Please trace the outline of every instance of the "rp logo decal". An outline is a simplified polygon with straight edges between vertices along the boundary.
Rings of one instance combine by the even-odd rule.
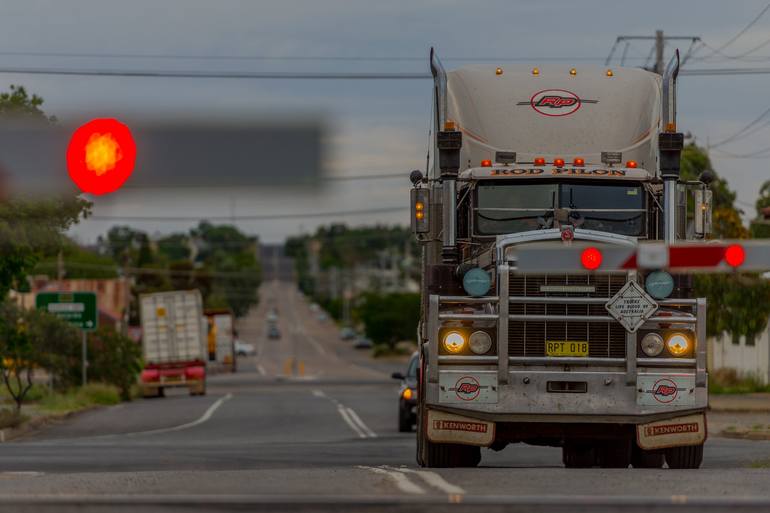
[[[647,392],[652,394],[655,400],[661,403],[669,403],[673,401],[677,398],[680,389],[677,387],[676,383],[669,379],[664,379],[657,380],[651,389]]]
[[[553,117],[559,117],[569,115],[579,110],[583,103],[598,103],[598,100],[590,100],[582,99],[576,94],[570,91],[558,89],[548,89],[537,92],[533,94],[529,101],[522,102],[518,102],[517,105],[529,105],[537,112],[543,115]]]
[[[478,397],[482,388],[478,380],[471,376],[462,376],[456,383],[454,389],[456,396],[460,399],[466,401],[472,401]]]

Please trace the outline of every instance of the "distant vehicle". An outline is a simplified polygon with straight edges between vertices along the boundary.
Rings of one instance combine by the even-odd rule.
[[[362,336],[357,339],[354,345],[354,348],[359,349],[369,349],[373,347],[373,343],[372,343],[371,339]]]
[[[419,364],[419,353],[415,351],[408,362],[406,374],[396,372],[392,374],[392,378],[400,380],[398,414],[398,426],[399,432],[411,432],[417,420],[416,412],[417,404],[417,371]]]
[[[202,303],[200,292],[196,290],[190,291],[174,291],[140,295],[140,312],[142,331],[142,347],[145,366],[140,375],[140,386],[145,397],[158,397],[164,395],[164,389],[170,387],[187,387],[191,395],[204,395],[206,390],[206,368],[207,352]]]
[[[257,353],[256,352],[255,348],[252,344],[246,343],[236,340],[235,343],[235,348],[237,356],[251,356]]]
[[[275,324],[271,324],[268,328],[268,332],[267,334],[269,339],[279,339],[281,338],[281,334],[279,329]]]
[[[310,305],[310,309],[315,312],[316,312],[320,311],[320,307],[317,303],[313,303]]]
[[[326,313],[322,312],[319,312],[317,316],[318,321],[324,322],[325,321],[328,319],[328,315]]]
[[[340,338],[343,340],[351,340],[356,338],[356,335],[355,331],[350,327],[346,326],[340,329]]]
[[[276,311],[275,308],[274,308],[269,311],[269,312],[267,316],[267,321],[270,322],[275,322],[278,320],[278,316]]]
[[[237,364],[234,355],[235,351],[234,336],[234,317],[232,313],[229,309],[206,309],[204,312],[204,321],[207,327],[208,359],[209,362],[217,362],[235,373]]]

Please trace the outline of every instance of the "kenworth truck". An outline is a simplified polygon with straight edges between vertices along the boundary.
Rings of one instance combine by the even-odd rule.
[[[592,245],[636,246],[640,241],[704,239],[710,230],[710,172],[689,183],[679,178],[684,136],[676,126],[676,81],[679,65],[678,52],[661,76],[641,69],[560,66],[524,67],[468,66],[447,73],[432,49],[429,63],[434,79],[433,139],[426,172],[412,171],[411,226],[423,248],[417,436],[417,460],[422,467],[475,466],[480,462],[482,446],[496,451],[516,442],[562,447],[566,467],[647,467],[698,468],[707,432],[706,299],[693,297],[690,277],[659,270],[608,272],[598,268],[601,256]],[[566,272],[555,265],[551,272],[536,274],[517,273],[516,248],[548,243],[586,249],[581,255],[584,272]]]

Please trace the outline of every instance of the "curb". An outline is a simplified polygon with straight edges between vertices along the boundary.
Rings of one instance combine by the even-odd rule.
[[[724,430],[719,432],[718,436],[725,438],[735,439],[754,440],[770,440],[770,433],[747,432],[735,431],[728,431]]]
[[[30,419],[19,426],[14,428],[10,428],[0,429],[0,443],[6,443],[23,437],[38,431],[59,421],[65,420],[85,412],[105,407],[101,405],[94,405],[80,410],[57,414],[44,415]]]

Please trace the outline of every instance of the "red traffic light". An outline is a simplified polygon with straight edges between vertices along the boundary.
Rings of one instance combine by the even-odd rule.
[[[99,195],[114,192],[122,186],[131,174],[134,168],[136,156],[136,145],[128,127],[115,119],[105,118],[92,120],[78,128],[71,137],[66,156],[69,176],[82,192]]]
[[[725,262],[732,267],[738,267],[744,263],[746,255],[744,249],[741,245],[737,244],[733,244],[728,246],[725,250],[724,257]]]
[[[602,262],[602,254],[600,250],[594,247],[588,247],[582,251],[581,256],[581,264],[585,269],[593,271],[599,268]]]

